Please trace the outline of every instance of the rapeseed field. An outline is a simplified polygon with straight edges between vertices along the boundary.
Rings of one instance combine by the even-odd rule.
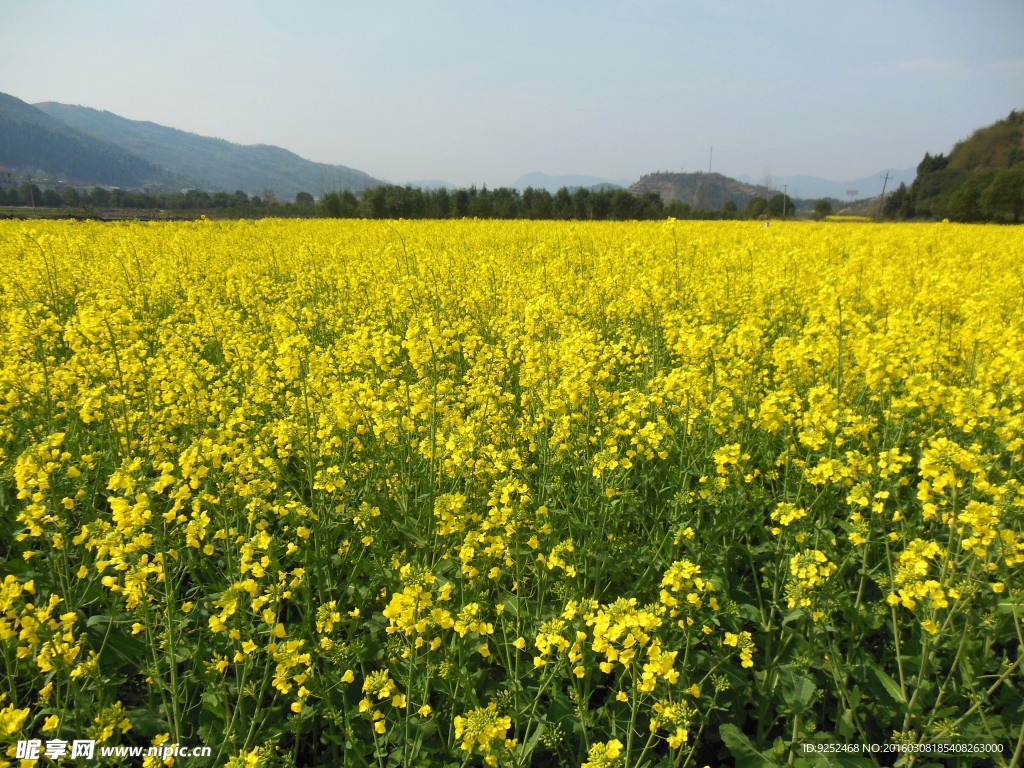
[[[0,222],[0,766],[17,764],[17,741],[91,739],[106,745],[209,744],[213,756],[180,766],[698,766],[1020,765],[1024,698],[1024,230],[1009,227],[721,222],[575,223],[571,222],[261,221],[155,224]]]

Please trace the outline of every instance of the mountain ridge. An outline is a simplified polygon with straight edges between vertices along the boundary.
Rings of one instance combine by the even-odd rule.
[[[105,186],[141,187],[150,184],[169,189],[191,185],[191,179],[126,151],[122,147],[70,126],[10,94],[0,93],[0,164],[25,173],[46,172],[73,184],[89,184]]]
[[[382,183],[367,173],[345,166],[316,163],[283,148],[268,144],[242,145],[193,133],[147,121],[136,121],[93,108],[52,102],[42,102],[34,105],[40,112],[71,127],[117,146],[142,159],[193,179],[204,188],[228,192],[240,189],[250,194],[262,194],[265,189],[272,189],[276,194],[291,197],[301,191],[317,193],[333,189],[363,190]]]

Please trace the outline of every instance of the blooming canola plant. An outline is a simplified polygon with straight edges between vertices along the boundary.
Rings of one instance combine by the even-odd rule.
[[[102,744],[211,743],[211,765],[485,765],[686,766],[757,753],[766,760],[799,765],[806,745],[889,743],[915,749],[960,742],[1009,765],[1024,743],[1019,693],[1023,671],[1024,231],[1009,227],[723,222],[203,221],[183,223],[0,222],[0,525],[1,765],[13,764],[17,740],[91,738]]]

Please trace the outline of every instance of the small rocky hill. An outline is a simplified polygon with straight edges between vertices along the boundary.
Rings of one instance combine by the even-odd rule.
[[[688,204],[695,209],[710,210],[718,210],[730,199],[742,210],[753,197],[769,198],[776,193],[762,186],[744,183],[717,173],[665,173],[659,172],[646,175],[630,187],[629,191],[638,196],[649,191],[657,191],[665,202],[680,201]]]

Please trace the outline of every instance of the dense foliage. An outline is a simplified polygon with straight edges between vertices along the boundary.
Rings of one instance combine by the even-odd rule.
[[[967,140],[958,144],[948,156],[927,154],[917,168],[917,176],[909,189],[903,184],[885,200],[883,211],[884,217],[905,219],[916,218],[948,219],[964,222],[1019,222],[1024,214],[1024,114],[1014,111],[1005,119],[978,131]]]
[[[0,653],[0,765],[20,738],[96,738],[103,742],[212,744],[212,765],[706,766],[935,765],[935,755],[884,752],[807,755],[805,744],[927,749],[958,744],[989,751],[952,755],[944,764],[1010,764],[1022,755],[1024,342],[1019,229],[940,225],[677,223],[262,221],[167,224],[0,222]]]

